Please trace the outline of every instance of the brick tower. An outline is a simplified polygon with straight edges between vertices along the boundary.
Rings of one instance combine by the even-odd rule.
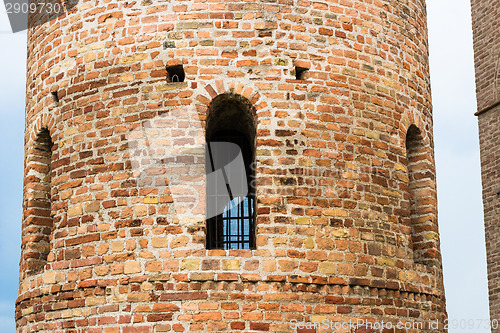
[[[17,332],[195,332],[223,331],[321,332],[333,329],[337,332],[380,332],[382,322],[386,332],[400,332],[399,323],[420,332],[442,332],[446,315],[438,232],[425,0],[338,1],[316,2],[301,0],[257,1],[82,1],[58,19],[28,29],[28,57],[24,202],[19,297],[16,304]]]
[[[486,237],[487,260],[489,287],[490,311],[490,319],[500,321],[500,233],[499,225],[500,221],[500,20],[500,6],[497,0],[472,0],[472,15],[474,38],[476,81],[476,92],[478,109],[477,113],[479,126],[484,214],[484,218]],[[500,332],[500,329],[492,329],[492,332]]]

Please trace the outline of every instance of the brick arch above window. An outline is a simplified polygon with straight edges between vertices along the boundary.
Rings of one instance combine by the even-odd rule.
[[[27,137],[28,143],[36,141],[38,135],[43,129],[47,130],[50,136],[53,143],[54,143],[55,127],[56,122],[53,116],[49,113],[42,113],[35,118],[28,126],[32,128],[26,132],[30,135]]]

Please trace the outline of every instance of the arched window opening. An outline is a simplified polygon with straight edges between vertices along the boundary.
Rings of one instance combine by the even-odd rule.
[[[207,122],[207,140],[206,159],[207,185],[206,194],[207,212],[207,236],[206,243],[207,249],[249,249],[254,248],[255,244],[254,236],[255,232],[255,201],[254,172],[252,166],[254,155],[255,126],[253,118],[241,96],[233,95],[222,95],[214,100]]]
[[[411,238],[412,242],[414,262],[429,265],[433,265],[439,262],[438,240],[439,242],[437,222],[435,177],[434,166],[432,159],[432,152],[430,147],[424,143],[423,137],[420,131],[415,125],[411,125],[407,132],[406,145],[408,177],[409,181],[408,188],[409,193],[410,209]]]
[[[50,248],[50,236],[53,226],[53,221],[51,213],[51,168],[52,150],[53,144],[48,130],[45,128],[40,131],[34,143],[30,148],[27,154],[26,167],[25,204],[24,215],[22,249],[22,259],[25,263],[25,270],[28,274],[37,272],[45,266]]]

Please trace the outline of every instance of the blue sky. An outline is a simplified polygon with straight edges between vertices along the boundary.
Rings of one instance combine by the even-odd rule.
[[[473,115],[476,110],[470,8],[470,0],[433,0],[428,2],[431,63],[431,78],[432,82],[435,126],[434,131],[437,169],[439,220],[442,246],[448,314],[451,320],[488,319],[486,267],[481,191],[477,118]],[[14,303],[17,295],[22,203],[23,149],[25,82],[26,35],[23,31],[16,34],[9,33],[9,27],[4,7],[0,6],[0,96],[0,152],[3,157],[0,166],[0,253],[0,333],[15,333],[14,316]],[[472,330],[449,329],[451,333],[460,332],[490,332],[476,328]]]

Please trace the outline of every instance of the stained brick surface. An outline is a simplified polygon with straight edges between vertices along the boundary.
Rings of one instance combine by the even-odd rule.
[[[484,213],[488,270],[490,310],[490,320],[500,320],[500,232],[499,226],[500,218],[500,94],[500,6],[498,1],[478,0],[472,0],[472,15],[473,23],[477,97],[481,160]],[[500,332],[500,328],[495,328],[491,332]]]
[[[500,101],[500,7],[497,0],[471,0],[472,10],[474,44],[476,75],[476,85],[478,108],[479,111],[496,104]]]
[[[26,151],[34,149],[38,132],[47,127],[53,143],[50,167],[51,229],[47,242],[51,247],[40,270],[28,270],[31,226],[25,213],[20,288],[16,308],[17,332],[153,332],[224,331],[321,332],[321,327],[292,329],[290,322],[350,321],[362,318],[381,322],[444,320],[446,315],[437,226],[436,198],[425,3],[421,0],[312,2],[303,0],[211,2],[145,0],[141,2],[109,1],[81,1],[74,10],[54,21],[29,30]],[[159,186],[164,170],[151,168],[140,174],[131,139],[144,124],[159,125],[165,118],[164,129],[183,144],[196,143],[204,134],[185,130],[201,119],[200,132],[220,103],[238,103],[256,123],[256,154],[255,163],[257,207],[256,250],[205,250],[204,188],[199,150],[191,149],[182,159],[173,159],[175,170],[166,187]],[[186,77],[183,83],[167,82],[166,66],[183,65]],[[419,130],[418,142],[407,160],[407,132],[412,124]],[[32,164],[28,158],[24,191],[27,204],[32,197],[35,179],[28,178]],[[301,81],[295,78],[295,66],[308,69]],[[193,192],[178,185],[191,180]],[[425,332],[443,332],[440,326]],[[55,103],[52,92],[56,92],[60,102]]]
[[[490,315],[491,319],[500,320],[500,234],[499,230],[500,214],[500,180],[500,105],[494,109],[479,115],[479,123],[481,154],[482,184],[483,188],[483,198],[487,256],[490,306]],[[496,332],[500,332],[500,328],[492,331]]]

